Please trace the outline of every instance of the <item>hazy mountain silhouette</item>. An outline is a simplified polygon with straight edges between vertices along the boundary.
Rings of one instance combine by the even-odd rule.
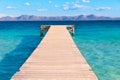
[[[97,16],[92,14],[90,15],[86,15],[72,16],[62,16],[48,17],[42,16],[28,15],[23,15],[16,17],[9,17],[11,16],[2,17],[1,16],[0,21],[58,21],[56,20],[65,21],[72,20],[73,21],[78,20],[76,21],[83,20],[120,20],[120,18],[114,18],[103,16]]]

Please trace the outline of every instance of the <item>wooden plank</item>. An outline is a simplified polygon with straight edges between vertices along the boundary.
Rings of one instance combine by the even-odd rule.
[[[20,69],[20,71],[15,74],[12,78],[12,80],[98,80],[97,76],[94,73],[82,55],[76,46],[71,36],[66,28],[68,26],[64,25],[54,25],[53,27],[52,25],[44,38],[32,54],[26,61]]]

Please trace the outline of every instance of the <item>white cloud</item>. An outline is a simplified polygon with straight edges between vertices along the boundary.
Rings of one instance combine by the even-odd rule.
[[[3,17],[9,16],[14,17],[13,15],[9,15],[1,13],[0,14],[0,18]]]
[[[26,6],[30,6],[30,3],[28,2],[25,3]]]
[[[0,13],[0,18],[3,17],[5,17],[7,15],[5,14]]]
[[[89,0],[82,0],[83,2],[88,3],[91,1]]]
[[[46,9],[39,9],[37,11],[43,12],[48,10]]]
[[[55,4],[55,8],[58,8],[60,6],[56,5]]]
[[[72,2],[70,3],[66,2],[63,6],[63,10],[72,10],[83,9],[87,9],[88,7],[80,4],[77,2]]]
[[[12,9],[16,7],[9,6],[5,7],[8,9]]]
[[[95,10],[102,11],[107,10],[111,10],[113,8],[109,7],[100,7],[93,9]]]
[[[65,4],[70,4],[70,2],[65,2]]]
[[[73,9],[77,9],[84,8],[88,8],[85,6],[77,4],[73,4]]]
[[[48,3],[53,3],[51,2],[53,1],[49,0]]]
[[[64,11],[65,10],[69,10],[69,5],[65,4],[63,6]]]
[[[76,0],[76,3],[80,3],[80,0]]]

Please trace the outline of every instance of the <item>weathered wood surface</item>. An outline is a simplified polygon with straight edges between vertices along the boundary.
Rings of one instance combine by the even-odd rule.
[[[55,26],[51,26],[48,32],[44,38],[35,50],[23,65],[20,69],[20,71],[15,74],[12,78],[12,80],[98,80],[96,76],[88,64],[85,59],[80,52],[76,46],[65,25],[53,25]]]

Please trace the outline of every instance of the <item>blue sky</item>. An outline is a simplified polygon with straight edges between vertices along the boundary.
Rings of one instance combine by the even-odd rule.
[[[0,17],[5,16],[12,16],[29,15],[46,16],[71,16],[84,14],[85,15],[92,14],[104,16],[116,17],[120,17],[120,0],[0,0]]]

